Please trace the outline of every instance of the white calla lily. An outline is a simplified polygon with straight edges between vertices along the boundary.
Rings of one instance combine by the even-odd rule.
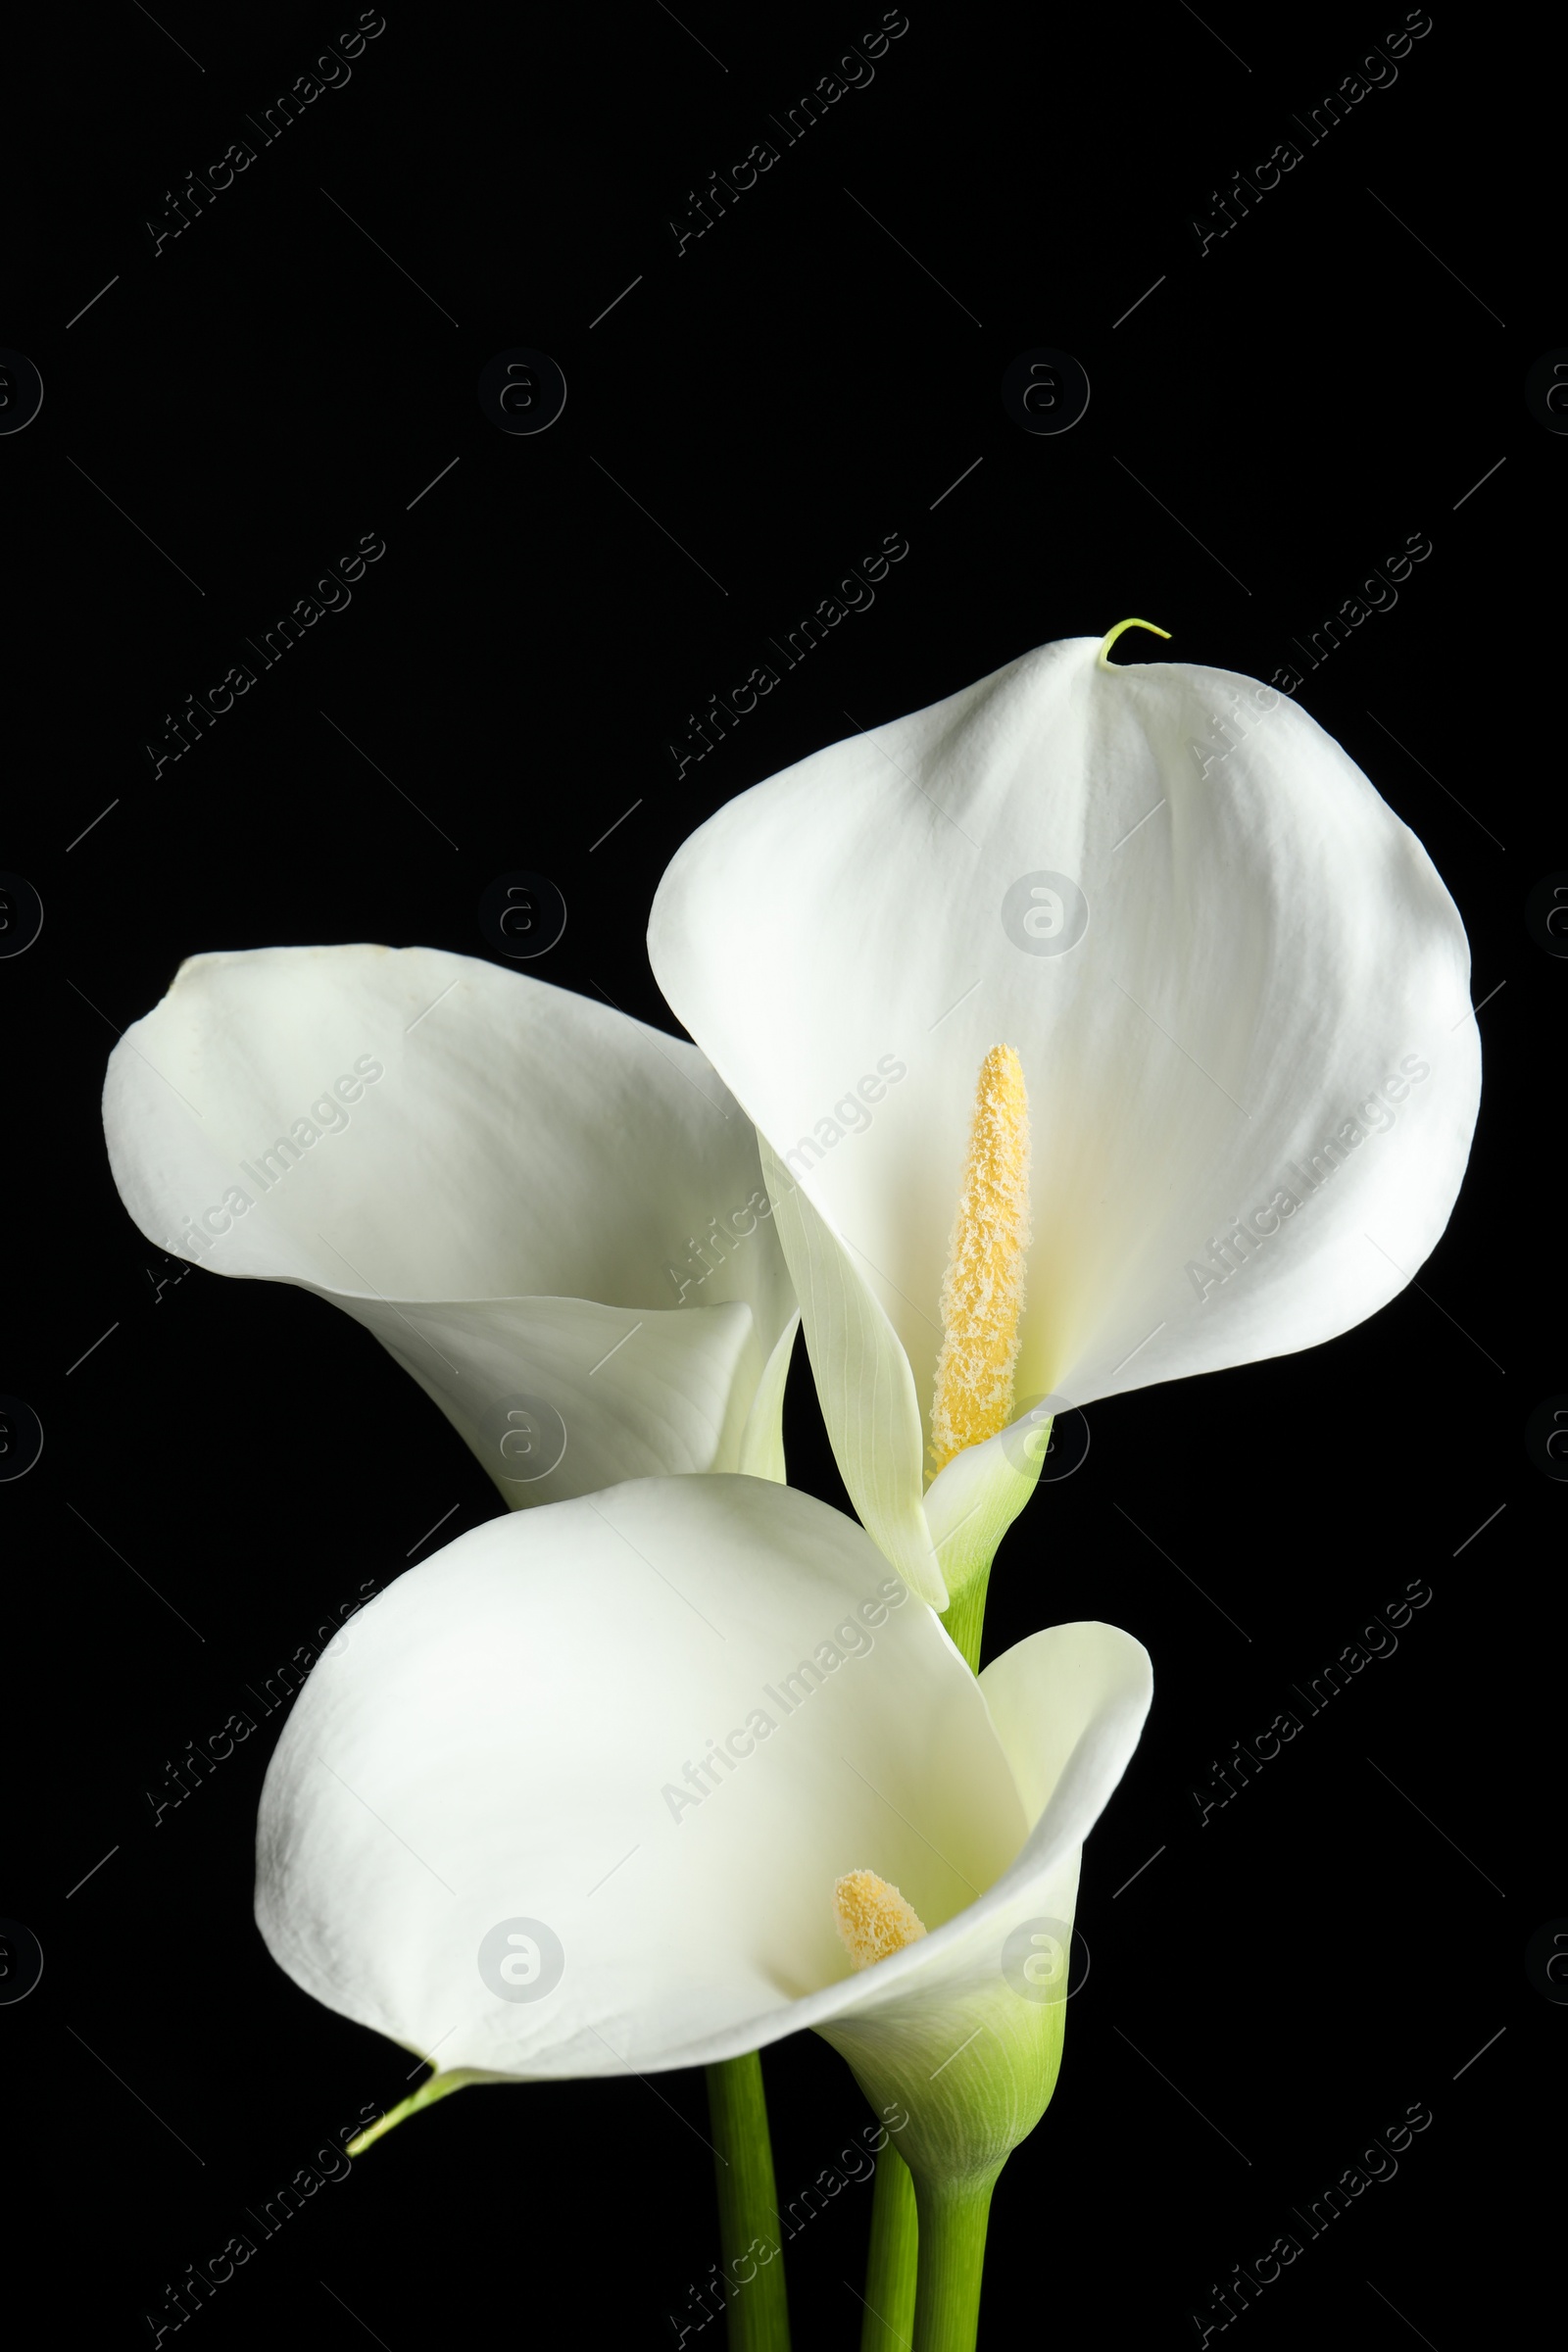
[[[446,1413],[514,1506],[552,1501],[649,1474],[739,1469],[782,1479],[780,1408],[795,1322],[789,1280],[771,1223],[753,1130],[700,1053],[609,1007],[480,960],[429,950],[351,946],[201,955],[183,963],[163,1003],[126,1032],[108,1063],[103,1112],[112,1170],[126,1208],[149,1241],[220,1274],[283,1281],[317,1293],[363,1322]]]
[[[476,1529],[400,1579],[353,1619],[349,1642],[327,1648],[297,1701],[267,1772],[258,1832],[257,1920],[273,1956],[304,1990],[440,2067],[408,2107],[468,2082],[649,2073],[723,2060],[812,2026],[838,2044],[876,2096],[900,2095],[913,2122],[902,2144],[915,2177],[992,2176],[1050,2097],[1060,2044],[1061,1988],[1039,1977],[1037,1945],[1069,1936],[1083,1842],[1131,1758],[1152,1697],[1151,1664],[1140,1643],[1104,1624],[1066,1625],[1031,1636],[975,1679],[945,1633],[855,1523],[798,1492],[748,1477],[649,1480]],[[835,1930],[835,1883],[863,1870],[899,1888],[928,1933],[857,1974]],[[992,2026],[931,2087],[931,2072]]]
[[[649,953],[665,997],[756,1123],[834,1450],[856,1508],[892,1562],[939,1608],[980,1573],[1038,1474],[1045,1414],[1117,1392],[1315,1346],[1369,1316],[1410,1282],[1446,1227],[1466,1163],[1479,1099],[1479,1050],[1461,919],[1425,851],[1340,747],[1290,700],[1245,676],[1202,666],[1112,664],[1085,638],[1044,646],[933,708],[829,747],[727,805],[677,853],[653,906]],[[989,1312],[1000,1272],[1027,1278],[1021,1317],[997,1324],[996,1362],[1016,1348],[1011,1404],[952,1458],[928,1454],[950,1250],[981,1067],[999,1047],[1014,1050],[1031,1108],[1026,1211],[1008,1238],[1004,1188],[981,1205],[972,1298]],[[1009,1141],[1005,1104],[988,1161]]]

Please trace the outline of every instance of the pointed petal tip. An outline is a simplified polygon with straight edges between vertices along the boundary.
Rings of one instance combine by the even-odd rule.
[[[1142,618],[1129,618],[1118,623],[1102,639],[1096,659],[1096,666],[1101,669],[1113,669],[1124,665],[1112,663],[1108,659],[1110,649],[1125,632],[1131,629],[1142,629],[1168,641],[1172,633]]]

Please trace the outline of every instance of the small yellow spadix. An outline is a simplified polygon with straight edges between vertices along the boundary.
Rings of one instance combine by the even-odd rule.
[[[927,1929],[897,1888],[867,1870],[858,1870],[838,1879],[833,1890],[837,1929],[858,1973],[926,1936]]]
[[[958,1452],[1004,1430],[1011,1418],[1013,1370],[1018,1351],[1018,1326],[1025,1299],[1025,1258],[1030,1239],[1028,1101],[1021,1064],[1010,1046],[993,1047],[980,1071],[972,1130],[954,1223],[941,1299],[943,1338],[938,1358],[932,1415],[932,1454],[938,1471]]]

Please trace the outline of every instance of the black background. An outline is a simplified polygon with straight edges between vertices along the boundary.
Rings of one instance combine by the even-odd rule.
[[[0,450],[9,526],[6,865],[42,893],[43,934],[0,974],[8,1054],[4,1387],[42,1415],[45,1454],[0,1500],[9,1545],[6,1910],[42,1938],[43,1983],[0,2021],[20,2166],[62,2189],[78,2253],[38,2279],[37,2335],[150,2342],[145,2318],[318,2148],[405,2088],[403,2053],[316,2007],[273,1968],[250,1920],[251,1830],[271,1726],[155,1829],[145,1791],[368,1576],[384,1583],[454,1502],[442,1541],[501,1507],[477,1462],[364,1332],[302,1293],[181,1272],[140,1241],[110,1183],[97,1108],[106,1053],[197,950],[368,939],[483,954],[478,898],[509,867],[554,877],[570,920],[539,973],[670,1028],[642,947],[651,892],[679,841],[722,800],[829,740],[936,700],[1034,645],[1143,613],[1173,630],[1170,656],[1268,676],[1411,533],[1434,552],[1299,691],[1431,850],[1472,941],[1487,1086],[1466,1190],[1418,1288],[1327,1348],[1095,1405],[1086,1466],[1037,1498],[998,1560],[987,1653],[1046,1622],[1103,1615],[1148,1642],[1158,1691],[1146,1740],[1087,1853],[1079,1919],[1093,1955],[1052,2112],[1007,2167],[995,2203],[981,2341],[1197,2342],[1190,2314],[1413,2101],[1434,2117],[1400,2161],[1235,2323],[1249,2344],[1491,2342],[1556,2216],[1543,2157],[1565,2018],[1526,1982],[1524,1941],[1568,1902],[1543,1838],[1547,1674],[1561,1637],[1559,1494],[1525,1456],[1524,1420],[1563,1381],[1551,1297],[1555,1180],[1531,1150],[1559,1085],[1563,969],[1527,937],[1525,895],[1563,856],[1547,573],[1568,450],[1526,412],[1525,370],[1565,337],[1544,165],[1561,50],[1442,9],[1384,87],[1314,146],[1288,122],[1403,13],[967,11],[918,0],[874,74],[792,146],[773,124],[881,12],[389,12],[351,75],[269,146],[245,125],[356,13],[193,10],[56,13],[13,35],[4,179],[11,250],[0,334],[43,372],[42,413]],[[318,2196],[189,2322],[199,2342],[662,2341],[717,2251],[699,2077],[469,2094],[418,2119]],[[1399,1641],[1206,1827],[1188,1792],[1416,1577],[1433,1592]],[[679,782],[668,745],[890,531],[910,545],[876,596]],[[143,748],[368,532],[387,543],[353,594],[176,763]],[[843,2063],[809,2034],[767,2055],[779,2188],[794,2197],[865,2118]],[[870,2193],[848,2187],[789,2251],[798,2341],[855,2343]],[[551,353],[570,390],[548,434],[505,436],[479,411],[479,369],[514,345]],[[1075,354],[1094,396],[1070,434],[1028,436],[1003,411],[1003,370],[1038,344]],[[1302,162],[1201,257],[1189,218],[1290,134]],[[257,161],[155,257],[146,219],[241,135]],[[767,137],[777,165],[679,254],[692,192]],[[840,1499],[802,1362],[788,1409],[794,1481]]]

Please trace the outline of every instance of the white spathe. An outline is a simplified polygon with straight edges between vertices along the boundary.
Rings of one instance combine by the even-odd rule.
[[[353,945],[201,955],[183,963],[163,1003],[128,1030],[108,1062],[103,1114],[113,1174],[126,1207],[150,1242],[223,1275],[276,1279],[315,1292],[363,1322],[439,1405],[515,1506],[550,1501],[653,1473],[741,1469],[783,1477],[779,1417],[795,1311],[749,1124],[700,1053],[607,1006],[483,961],[430,950]],[[698,1254],[714,1219],[728,1238]]]
[[[934,707],[827,748],[730,802],[682,847],[656,896],[648,946],[664,996],[758,1126],[827,1423],[851,1498],[891,1560],[938,1606],[948,1595],[932,1547],[964,1513],[995,1514],[985,1479],[959,1454],[923,1494],[942,1281],[980,1063],[1002,1042],[1019,1053],[1031,1105],[1033,1236],[1014,1393],[1018,1412],[1048,1397],[1063,1405],[1317,1345],[1378,1310],[1416,1274],[1446,1226],[1465,1168],[1480,1094],[1464,927],[1426,851],[1339,746],[1290,700],[1237,673],[1169,662],[1103,666],[1084,638],[1045,646]],[[1017,1435],[994,1452],[1010,1512],[1019,1502]]]
[[[478,1528],[406,1574],[354,1618],[307,1681],[269,1765],[258,1829],[257,1921],[274,1958],[308,1993],[465,2080],[645,2074],[735,2056],[806,2027],[907,2028],[917,2041],[975,1998],[1028,2007],[1004,1980],[1003,1944],[1022,1922],[1072,1919],[1081,1847],[1136,1747],[1152,1690],[1141,1644],[1104,1624],[1067,1625],[1034,1635],[974,1678],[942,1628],[853,1522],[801,1493],[750,1477],[649,1480]],[[864,1867],[900,1887],[930,1931],[918,1943],[855,1976],[835,1928],[835,1881]],[[524,1997],[503,1991],[497,1970],[514,1932]]]

